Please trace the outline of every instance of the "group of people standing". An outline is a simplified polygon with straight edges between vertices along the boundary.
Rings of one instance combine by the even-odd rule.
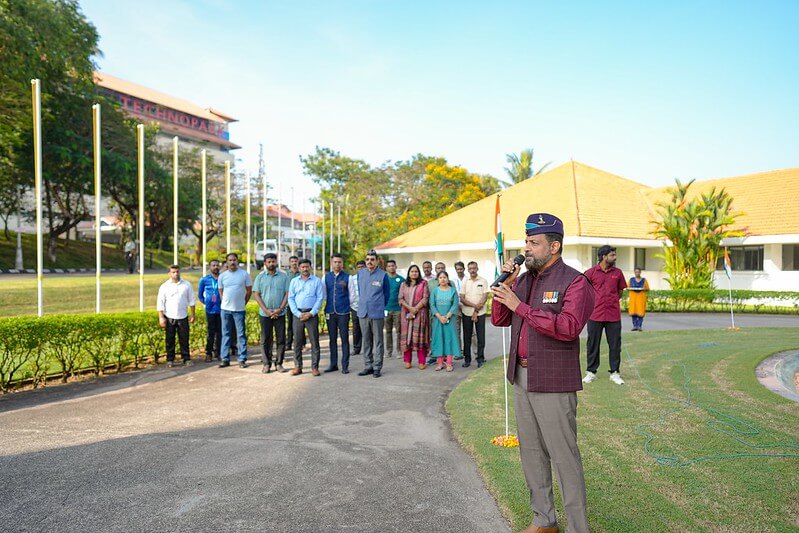
[[[479,276],[477,262],[469,262],[468,267],[461,262],[455,264],[455,274],[451,280],[443,262],[436,263],[435,274],[431,262],[409,266],[406,278],[398,274],[396,261],[389,259],[381,269],[378,253],[370,249],[364,260],[357,261],[355,274],[344,271],[344,259],[339,253],[331,256],[331,269],[320,278],[312,274],[310,260],[291,256],[286,273],[278,268],[277,254],[265,253],[263,269],[253,281],[247,272],[239,268],[238,255],[228,254],[224,263],[214,260],[209,263],[209,273],[200,280],[196,299],[188,281],[180,279],[179,265],[170,266],[170,278],[160,287],[157,303],[161,324],[165,328],[168,366],[174,366],[176,335],[184,364],[191,364],[188,343],[189,323],[194,321],[196,300],[200,300],[205,308],[207,323],[206,361],[219,360],[219,367],[230,366],[231,357],[237,357],[240,368],[247,368],[247,337],[245,325],[245,308],[251,298],[258,304],[263,354],[263,373],[287,372],[284,363],[287,347],[293,350],[292,376],[303,374],[303,349],[310,343],[312,376],[338,371],[348,375],[351,355],[362,354],[364,367],[357,375],[382,377],[384,358],[402,354],[406,370],[412,368],[415,353],[419,370],[435,363],[437,370],[454,371],[454,360],[463,360],[462,367],[471,367],[473,335],[477,340],[476,359],[478,368],[484,365],[486,305],[489,283]],[[322,371],[320,367],[319,312],[324,312],[330,339],[330,364]],[[352,347],[350,343],[350,322],[352,326]]]
[[[229,366],[232,347],[237,345],[239,366],[247,367],[247,340],[244,328],[244,309],[251,295],[259,305],[264,372],[284,372],[283,363],[287,343],[294,348],[294,375],[303,374],[302,352],[308,338],[311,346],[311,374],[320,376],[319,313],[325,312],[330,338],[330,365],[323,371],[349,373],[350,353],[349,324],[352,319],[353,354],[363,353],[364,368],[357,375],[381,377],[385,352],[391,358],[397,346],[408,369],[412,368],[415,351],[420,370],[435,362],[437,370],[453,371],[454,359],[463,359],[463,367],[470,367],[472,334],[477,336],[477,367],[484,364],[486,299],[493,292],[492,324],[512,329],[506,378],[513,386],[522,467],[530,492],[534,521],[525,532],[558,533],[552,486],[552,468],[557,474],[570,531],[588,531],[585,483],[576,427],[577,390],[596,380],[601,336],[604,330],[610,349],[610,380],[620,386],[621,315],[619,301],[628,284],[616,266],[616,250],[608,245],[598,249],[598,263],[582,274],[562,261],[564,227],[559,217],[546,213],[533,213],[525,223],[525,272],[511,260],[502,265],[508,279],[492,287],[479,275],[477,262],[454,263],[456,275],[450,278],[443,263],[410,265],[405,279],[398,274],[395,260],[385,261],[385,271],[379,266],[377,252],[369,251],[352,276],[344,271],[344,257],[334,253],[330,270],[320,279],[312,274],[310,260],[291,257],[289,272],[278,270],[276,254],[265,254],[264,269],[253,282],[248,274],[238,269],[237,254],[228,254],[224,273],[216,260],[209,263],[211,273],[201,280],[197,297],[205,304],[208,325],[207,360],[218,354],[221,367]],[[175,335],[179,336],[184,365],[189,363],[188,330],[195,317],[195,297],[188,282],[181,280],[179,266],[170,266],[170,278],[158,291],[159,318],[167,336],[167,356],[170,366],[174,363]],[[634,331],[641,331],[649,286],[637,267],[630,281],[630,308]],[[587,326],[587,372],[581,381],[579,334]]]

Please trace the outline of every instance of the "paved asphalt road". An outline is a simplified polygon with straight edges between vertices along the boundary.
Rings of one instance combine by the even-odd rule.
[[[11,531],[225,531],[488,532],[510,530],[480,478],[474,464],[453,439],[443,407],[447,395],[474,367],[449,373],[403,369],[400,359],[387,359],[383,378],[357,377],[361,357],[354,358],[351,374],[301,375],[261,374],[258,362],[245,369],[204,364],[172,370],[161,367],[0,397],[0,525],[0,529]],[[649,314],[645,329],[677,329],[727,326],[727,314]],[[739,316],[742,327],[799,325],[797,317]],[[489,352],[498,353],[501,342],[497,329],[489,328]]]

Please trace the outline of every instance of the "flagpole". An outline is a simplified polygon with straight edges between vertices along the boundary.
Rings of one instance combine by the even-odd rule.
[[[144,227],[144,197],[145,193],[144,180],[144,166],[145,162],[144,153],[145,147],[144,124],[137,124],[138,142],[138,208],[138,214],[139,254],[139,306],[140,312],[144,312],[144,240],[145,236]]]
[[[39,79],[31,79],[32,91],[34,168],[35,204],[36,218],[37,266],[37,316],[43,316],[43,244],[42,221],[42,152],[41,129],[41,92]]]
[[[246,173],[246,204],[245,208],[246,226],[246,247],[247,263],[246,270],[249,275],[251,271],[250,262],[251,264],[251,242],[250,244],[251,236],[251,196],[250,179],[249,170]]]
[[[178,178],[178,137],[174,135],[173,140],[173,264],[178,264],[178,216],[179,210],[178,189],[179,185]]]
[[[226,200],[225,201],[225,214],[226,250],[226,254],[231,253],[231,237],[230,233],[231,221],[231,200],[230,165],[230,161],[225,160],[224,165],[225,189]]]
[[[202,250],[202,274],[204,278],[206,276],[207,254],[207,202],[206,183],[207,179],[206,162],[206,151],[204,148],[201,152],[201,190],[202,217],[201,228],[202,240],[201,244]]]
[[[282,248],[282,182],[278,187],[277,209],[278,211],[278,226],[276,240],[277,245],[278,265],[278,269],[283,265]]]
[[[735,327],[732,299],[731,288],[731,278],[728,278],[729,303],[730,307],[731,323],[731,327],[734,331]]]
[[[503,327],[501,330],[503,345],[503,364],[504,372],[503,376],[505,405],[505,431],[504,435],[509,435],[509,405],[508,390],[507,369],[508,363],[507,359],[506,338],[507,327]]]
[[[341,206],[339,202],[337,205],[337,213],[338,217],[337,224],[337,229],[338,233],[337,238],[337,252],[341,254]]]
[[[324,276],[326,265],[326,259],[325,236],[325,225],[324,227],[325,219],[325,202],[320,200],[321,208],[321,239],[322,249],[321,253],[322,257],[322,275]]]
[[[101,216],[101,138],[101,111],[100,104],[93,104],[92,108],[93,114],[93,133],[94,155],[95,193],[95,228],[96,250],[96,313],[101,313],[101,273],[102,253]]]

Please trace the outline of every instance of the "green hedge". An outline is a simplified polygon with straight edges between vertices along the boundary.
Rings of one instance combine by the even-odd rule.
[[[730,291],[720,289],[684,289],[682,290],[651,290],[648,294],[647,310],[653,312],[706,312],[729,311]],[[791,314],[799,314],[799,292],[774,291],[732,290],[732,304],[735,312],[746,313]],[[628,302],[629,291],[625,291],[622,300],[622,309],[626,311]],[[779,303],[749,303],[750,300],[771,300]]]
[[[648,294],[647,311],[652,312],[728,312],[730,294],[728,290],[714,289],[686,289],[684,290],[650,290]],[[784,314],[799,314],[799,292],[774,291],[732,290],[732,297],[733,308],[736,313]],[[622,310],[627,312],[629,291],[624,291],[621,303]],[[749,300],[767,300],[778,301],[780,305],[761,303],[748,303]],[[492,300],[492,295],[488,297],[489,313]]]
[[[60,315],[37,317],[25,316],[0,318],[0,390],[4,392],[22,382],[31,384],[35,387],[43,385],[48,378],[60,377],[63,382],[78,373],[89,371],[99,375],[111,371],[119,371],[125,368],[138,368],[146,361],[158,362],[165,353],[165,333],[159,326],[157,311],[142,312]],[[190,329],[190,347],[193,353],[204,353],[207,331],[204,311],[200,308]],[[247,306],[246,327],[250,346],[260,344],[260,324],[257,311],[257,305],[253,303]],[[325,327],[324,315],[320,313],[320,330]]]

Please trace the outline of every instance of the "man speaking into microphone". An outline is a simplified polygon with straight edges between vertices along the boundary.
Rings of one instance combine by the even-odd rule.
[[[492,323],[496,326],[511,326],[511,345],[506,378],[514,385],[514,401],[523,470],[531,495],[531,506],[534,513],[533,523],[525,532],[558,533],[552,486],[552,466],[556,470],[568,524],[568,531],[587,532],[586,491],[581,457],[577,444],[576,412],[577,402],[576,391],[582,390],[579,335],[593,311],[595,295],[593,287],[583,274],[565,264],[561,258],[564,232],[562,220],[548,213],[535,213],[528,217],[525,226],[525,273],[519,275],[520,267],[509,260],[501,269],[511,275],[502,283],[493,288]]]

